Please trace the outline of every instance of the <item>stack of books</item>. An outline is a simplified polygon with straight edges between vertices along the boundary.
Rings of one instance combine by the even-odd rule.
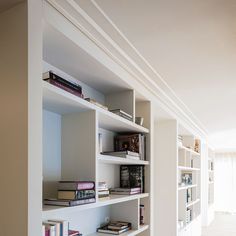
[[[42,228],[42,236],[82,236],[79,231],[75,230],[70,230],[69,227],[69,222],[65,220],[49,220],[44,222],[43,221]]]
[[[43,74],[43,80],[44,80],[55,86],[60,88],[66,91],[79,97],[83,98],[84,96],[82,92],[82,87],[78,84],[74,82],[67,80],[55,74],[51,71],[49,71],[44,73]]]
[[[133,119],[132,115],[129,114],[120,109],[113,109],[115,110],[110,110],[110,112],[111,112],[128,120],[133,121]]]
[[[58,198],[56,199],[45,199],[44,202],[45,205],[68,206],[74,206],[86,204],[93,203],[96,201],[95,194],[95,183],[92,181],[61,181],[59,182],[58,191]]]
[[[89,98],[85,98],[85,100],[101,108],[105,110],[108,110],[108,107],[104,105],[103,105],[95,100],[96,99]]]
[[[102,233],[110,234],[119,235],[130,230],[131,228],[131,223],[127,222],[117,221],[113,221],[115,222],[111,222],[97,229],[97,232]]]
[[[118,157],[130,159],[135,160],[140,160],[140,155],[139,153],[126,150],[124,151],[111,151],[103,152],[100,154],[107,155]]]
[[[120,134],[115,137],[114,142],[115,152],[125,151],[129,151],[133,153],[138,153],[139,155],[140,160],[145,160],[146,158],[145,135],[140,133],[138,134]]]
[[[107,185],[106,182],[99,182],[98,185],[97,189],[98,191],[98,198],[101,200],[109,199],[109,190]]]
[[[141,188],[139,187],[135,188],[111,188],[110,190],[110,194],[119,195],[129,195],[140,194],[141,192]]]

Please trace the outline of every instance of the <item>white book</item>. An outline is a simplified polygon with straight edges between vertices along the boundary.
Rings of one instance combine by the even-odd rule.
[[[42,236],[45,236],[45,225],[42,225]]]
[[[61,236],[61,224],[58,222],[50,221],[49,219],[48,223],[53,226],[55,226],[55,236]],[[52,235],[50,233],[50,236]],[[51,233],[51,230],[50,232]]]
[[[65,220],[57,220],[53,219],[55,220],[49,220],[49,222],[55,222],[60,224],[60,232],[61,232],[63,233],[59,236],[63,235],[61,236],[68,236],[69,226],[69,222]]]

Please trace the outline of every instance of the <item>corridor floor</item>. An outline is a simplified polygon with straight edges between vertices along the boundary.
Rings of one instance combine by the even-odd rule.
[[[236,215],[225,214],[221,213],[216,213],[214,221],[206,228],[203,228],[203,231],[202,236],[236,236]]]

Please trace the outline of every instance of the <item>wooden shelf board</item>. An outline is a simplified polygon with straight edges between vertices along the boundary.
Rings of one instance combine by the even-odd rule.
[[[190,207],[198,203],[199,201],[200,203],[200,199],[196,199],[196,200],[191,202],[187,204],[186,203],[186,208],[189,207]]]
[[[148,229],[149,227],[149,225],[140,225],[139,229],[135,230],[130,230],[126,232],[121,234],[123,236],[133,236],[138,234]],[[95,232],[97,233],[90,234],[87,236],[108,236],[112,234],[109,234],[101,233]]]
[[[114,156],[106,155],[99,154],[98,157],[98,161],[102,163],[113,164],[129,164],[133,165],[131,164],[138,165],[149,165],[149,161],[137,160],[130,159],[126,158],[118,157]]]
[[[178,166],[179,171],[180,170],[193,171],[200,171],[200,168],[194,168],[182,166]]]
[[[179,192],[181,190],[188,190],[186,189],[197,187],[197,185],[195,184],[193,185],[183,186],[179,186],[178,188]]]
[[[96,201],[98,202],[89,204],[76,206],[72,207],[64,207],[56,206],[44,205],[43,208],[43,218],[48,218],[51,214],[60,213],[68,213],[85,210],[89,209],[96,208],[104,206],[111,205],[115,204],[129,201],[142,198],[149,197],[149,193],[141,193],[143,194],[129,195],[110,195],[110,199],[102,200],[98,200]]]
[[[179,145],[178,147],[179,149],[183,149],[187,151],[188,152],[189,152],[194,156],[199,156],[199,158],[201,154],[195,151],[190,148],[184,147],[186,146]]]
[[[101,108],[83,99],[54,86],[48,83],[49,82],[42,81],[43,85],[43,108],[50,111],[60,114],[75,113],[93,110],[98,112],[98,121],[99,127],[113,131],[118,132],[133,132],[148,133],[149,131],[148,129],[115,114],[111,112]]]

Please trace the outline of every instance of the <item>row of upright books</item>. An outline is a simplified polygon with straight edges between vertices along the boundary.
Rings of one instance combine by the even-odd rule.
[[[82,235],[79,231],[75,230],[70,230],[69,227],[69,222],[65,220],[47,220],[49,221],[44,221],[42,224],[42,236],[82,236]]]
[[[74,81],[63,78],[56,74],[51,71],[49,71],[44,73],[43,74],[43,80],[46,81],[51,84],[72,94],[86,100],[87,101],[105,110],[108,110],[108,109],[108,107],[100,103],[94,99],[90,98],[84,98],[84,95],[82,90],[82,86],[81,86],[77,83]],[[115,109],[113,109],[109,110],[109,111],[113,113],[130,121],[134,120],[133,119],[133,115],[129,114],[118,107]]]

